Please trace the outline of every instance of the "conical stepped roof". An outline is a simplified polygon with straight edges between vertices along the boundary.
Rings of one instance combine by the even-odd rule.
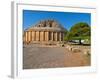
[[[62,26],[62,25],[58,23],[58,22],[54,20],[49,19],[47,20],[43,20],[39,22],[35,25],[27,29],[28,30],[49,30],[60,31],[64,31],[67,30],[63,27]]]

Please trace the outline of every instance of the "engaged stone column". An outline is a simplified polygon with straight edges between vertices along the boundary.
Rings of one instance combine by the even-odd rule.
[[[44,39],[46,42],[46,32],[44,32],[45,37]]]
[[[49,32],[46,32],[47,36],[45,37],[47,37],[47,41],[49,41]]]
[[[39,37],[38,41],[40,41],[40,30],[39,33]]]
[[[30,43],[31,39],[31,33],[32,32],[28,31],[28,40]]]
[[[51,38],[52,42],[53,40],[53,35],[54,35],[52,31]]]
[[[48,41],[49,40],[48,35],[49,34],[46,30],[45,35],[45,41]]]
[[[34,33],[34,39],[36,42],[36,30]]]
[[[57,41],[59,41],[59,31],[57,34]]]
[[[39,41],[39,31],[36,31],[36,41]]]
[[[59,41],[63,40],[61,38],[61,31],[59,34]]]
[[[29,42],[29,31],[27,31],[27,42]]]
[[[57,32],[55,32],[55,41],[57,41]]]
[[[31,41],[33,41],[34,40],[33,35],[34,32],[32,30],[31,34],[32,32],[31,38],[32,36]]]
[[[42,30],[40,33],[40,41],[43,41],[44,39],[44,32]]]
[[[35,31],[32,31],[32,41],[35,41]]]
[[[43,41],[45,41],[45,31],[43,31]]]
[[[32,41],[32,31],[30,31],[30,41]]]
[[[25,32],[25,42],[29,41],[28,40],[28,32]]]
[[[55,31],[53,34],[53,41],[56,41],[56,37],[55,33],[56,35]]]

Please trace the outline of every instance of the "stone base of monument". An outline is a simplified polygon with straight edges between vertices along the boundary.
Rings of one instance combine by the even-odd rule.
[[[64,44],[63,41],[33,41],[29,42],[23,43],[25,45],[29,45],[32,44],[30,45],[34,44],[32,45],[36,44],[45,45],[49,45],[53,46],[51,45],[62,46],[62,48]]]

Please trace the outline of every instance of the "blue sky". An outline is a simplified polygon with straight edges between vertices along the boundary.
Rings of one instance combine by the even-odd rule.
[[[85,22],[89,24],[90,26],[91,24],[91,14],[89,13],[82,13],[68,12],[58,12],[44,11],[39,11],[27,10],[23,10],[23,26],[24,30],[32,26],[33,25],[34,25],[40,21],[41,20],[49,19],[53,19],[59,22],[62,26],[68,30],[75,24],[79,22]]]

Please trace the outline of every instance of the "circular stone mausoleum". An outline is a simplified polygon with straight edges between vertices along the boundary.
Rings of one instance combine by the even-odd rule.
[[[65,40],[64,39],[64,32],[67,30],[63,27],[62,26],[62,25],[58,23],[58,22],[54,20],[49,19],[47,20],[43,20],[38,23],[35,25],[25,30],[24,31],[23,39],[24,43],[28,43],[32,42],[33,43],[40,43],[43,42],[41,43],[45,42],[43,43],[53,42],[57,42]]]

